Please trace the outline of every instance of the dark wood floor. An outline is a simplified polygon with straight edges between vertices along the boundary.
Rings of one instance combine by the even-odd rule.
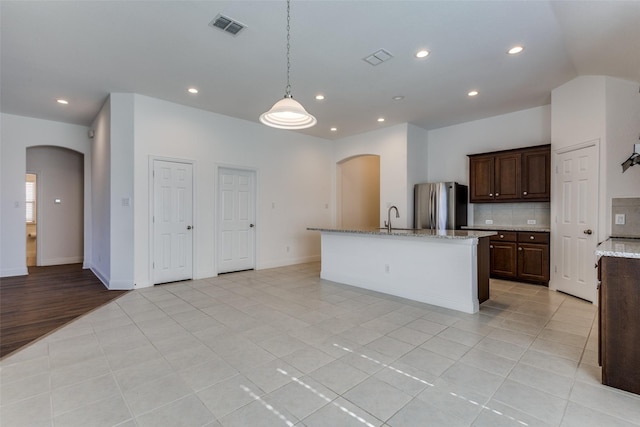
[[[82,315],[122,295],[125,291],[109,291],[89,269],[83,270],[81,263],[68,265],[41,267],[29,267],[29,275],[25,276],[9,277],[0,279],[0,359],[37,339],[55,330]]]

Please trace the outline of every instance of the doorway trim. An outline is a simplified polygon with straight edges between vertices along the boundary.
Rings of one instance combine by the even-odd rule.
[[[148,249],[147,253],[148,259],[148,270],[149,286],[155,286],[154,268],[153,268],[155,244],[154,231],[154,209],[155,204],[154,189],[154,165],[156,161],[162,161],[176,163],[189,164],[192,168],[192,224],[195,230],[198,230],[197,210],[195,208],[197,205],[197,178],[196,164],[195,160],[150,155],[148,166],[148,228]],[[192,233],[192,256],[191,275],[192,279],[196,279],[195,272],[197,269],[197,240],[198,232]]]
[[[550,259],[555,260],[560,249],[557,243],[559,209],[564,200],[558,199],[553,199],[553,195],[558,184],[558,159],[560,155],[579,150],[591,147],[595,147],[596,151],[595,168],[595,176],[597,192],[596,196],[596,204],[598,208],[595,213],[595,221],[593,227],[593,231],[596,238],[596,242],[600,240],[601,201],[602,191],[601,166],[601,139],[597,138],[587,141],[553,150],[552,163],[552,207],[551,236]],[[552,279],[549,284],[549,288],[559,292],[557,285],[557,274],[556,263],[552,262],[550,266]],[[593,277],[594,283],[597,287],[597,274],[594,267]],[[594,305],[598,304],[596,293],[592,302]]]
[[[215,275],[219,275],[220,263],[220,244],[222,237],[222,216],[220,211],[221,207],[220,199],[221,195],[221,185],[219,181],[220,173],[221,169],[226,169],[253,173],[254,177],[253,193],[254,191],[253,209],[255,228],[253,249],[253,269],[258,271],[259,267],[258,259],[260,243],[260,222],[258,221],[260,208],[258,203],[260,191],[259,169],[251,167],[220,163],[216,163],[214,175],[214,222],[215,226],[214,239],[214,257]]]

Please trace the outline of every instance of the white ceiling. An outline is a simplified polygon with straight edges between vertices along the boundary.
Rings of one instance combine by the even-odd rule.
[[[551,90],[579,75],[607,75],[640,82],[640,1],[363,1],[293,0],[291,7],[291,80],[293,96],[318,118],[317,126],[300,132],[320,137],[333,139],[405,122],[432,129],[550,103]],[[286,80],[286,1],[1,1],[0,110],[7,113],[85,125],[89,125],[110,92],[133,92],[255,122],[261,114],[284,95]],[[236,38],[207,25],[219,12],[248,26]],[[361,59],[382,48],[395,56],[389,61],[374,67]],[[513,57],[504,54],[513,44],[524,44],[526,51]],[[418,61],[413,54],[422,47],[432,54]],[[185,91],[192,85],[201,91],[196,97]],[[465,95],[473,88],[481,93],[473,99]],[[69,106],[55,103],[57,98],[69,99]],[[318,92],[327,96],[322,102],[313,99]],[[399,102],[391,98],[397,94],[406,97]],[[381,124],[375,120],[381,115],[387,120]]]

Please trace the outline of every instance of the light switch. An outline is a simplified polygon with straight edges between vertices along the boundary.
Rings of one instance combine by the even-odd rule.
[[[61,199],[57,198],[54,200],[55,205],[56,204],[61,204]]]
[[[618,225],[625,225],[626,220],[625,215],[626,214],[615,214],[615,224]]]

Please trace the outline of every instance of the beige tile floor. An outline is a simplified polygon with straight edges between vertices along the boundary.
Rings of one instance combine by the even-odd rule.
[[[131,292],[0,362],[0,426],[350,426],[640,426],[640,396],[601,386],[597,355],[596,308],[587,302],[537,286],[493,280],[490,300],[482,304],[479,314],[470,315],[321,280],[318,262],[274,269],[230,274],[215,278],[158,286]]]

